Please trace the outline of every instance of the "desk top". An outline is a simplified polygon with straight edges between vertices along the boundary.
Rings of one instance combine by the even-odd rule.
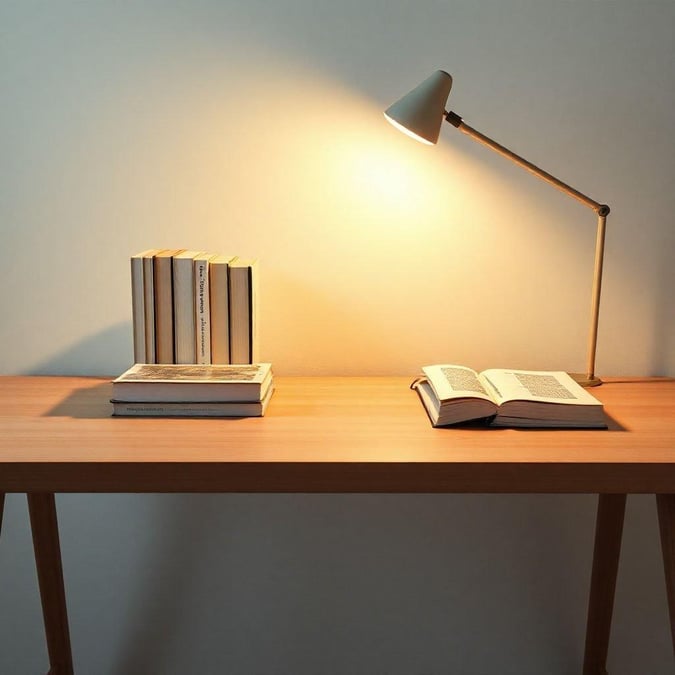
[[[409,389],[410,377],[276,377],[276,390],[264,419],[111,418],[110,380],[98,378],[54,377],[0,377],[0,492],[506,492],[675,492],[675,379],[615,378],[592,391],[604,403],[610,430],[524,430],[467,428],[433,429],[416,394]]]

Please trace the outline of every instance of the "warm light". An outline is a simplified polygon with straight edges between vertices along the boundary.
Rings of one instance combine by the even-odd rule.
[[[400,131],[412,138],[424,144],[429,145],[433,145],[433,143],[425,138],[415,133],[392,118],[385,112],[384,115],[387,120],[396,128]]]

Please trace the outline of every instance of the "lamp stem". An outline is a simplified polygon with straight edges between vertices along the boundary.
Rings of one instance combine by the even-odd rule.
[[[601,384],[601,380],[595,375],[595,362],[598,328],[600,295],[601,289],[606,219],[610,211],[609,207],[594,200],[488,137],[464,123],[461,117],[453,112],[446,112],[445,120],[473,139],[486,146],[520,166],[596,212],[598,215],[593,282],[591,304],[591,320],[588,347],[587,370],[585,374],[572,374],[575,380],[584,386],[595,386]]]
[[[594,372],[598,329],[600,298],[602,281],[602,274],[604,254],[604,246],[606,223],[606,215],[598,215],[594,269],[591,305],[591,322],[589,335],[588,350],[587,371],[585,383],[589,386],[600,384],[600,380],[596,377]]]

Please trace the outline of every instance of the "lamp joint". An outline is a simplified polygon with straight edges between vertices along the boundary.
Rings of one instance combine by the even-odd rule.
[[[607,216],[610,212],[610,208],[607,204],[603,204],[598,208],[597,212],[599,216],[603,216],[603,217]]]
[[[463,121],[461,117],[455,113],[451,111],[445,113],[445,120],[457,128],[459,128]]]

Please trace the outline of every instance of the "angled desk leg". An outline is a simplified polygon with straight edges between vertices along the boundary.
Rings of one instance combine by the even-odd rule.
[[[657,494],[656,497],[662,550],[664,565],[666,588],[669,611],[672,644],[675,652],[675,494]]]
[[[583,675],[607,675],[606,664],[617,575],[626,502],[626,494],[599,494],[598,499],[594,553],[588,613]]]
[[[30,493],[27,495],[37,571],[41,598],[50,666],[49,675],[73,675],[73,669],[65,597],[54,493]]]

